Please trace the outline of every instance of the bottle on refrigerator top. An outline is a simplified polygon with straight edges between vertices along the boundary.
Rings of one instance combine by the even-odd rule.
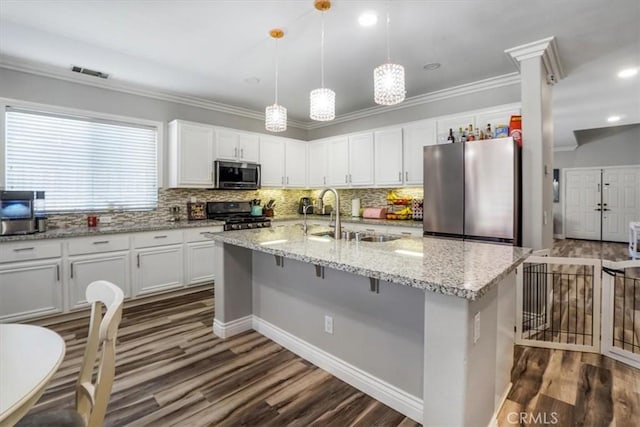
[[[475,136],[473,129],[473,125],[471,124],[469,124],[468,129],[466,141],[473,141],[476,139]]]
[[[447,141],[451,143],[454,143],[455,141],[455,137],[454,137],[452,128],[449,129],[449,134],[447,138]]]
[[[464,132],[462,127],[460,127],[458,133],[458,137],[461,143],[462,141],[462,143],[466,142],[466,136],[465,132]]]
[[[491,128],[491,124],[489,123],[488,122],[487,127],[485,133],[486,138],[489,139],[493,139],[494,137],[493,132]]]

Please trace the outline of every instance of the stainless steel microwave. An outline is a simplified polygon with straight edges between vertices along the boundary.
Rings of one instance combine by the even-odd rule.
[[[214,188],[217,189],[242,190],[252,190],[259,189],[261,184],[261,165],[255,163],[226,161],[214,161],[214,175],[215,179]]]

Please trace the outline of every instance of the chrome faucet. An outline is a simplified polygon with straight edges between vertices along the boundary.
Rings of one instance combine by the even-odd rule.
[[[303,235],[307,235],[308,231],[307,220],[307,209],[314,206],[310,204],[308,205],[304,205],[303,208],[304,219],[303,226]]]
[[[326,188],[321,191],[318,197],[319,200],[322,200],[324,195],[327,191],[331,191],[334,195],[335,199],[335,224],[334,237],[336,240],[341,239],[341,231],[340,211],[339,213],[340,206],[340,202],[339,195],[336,189],[332,188]]]

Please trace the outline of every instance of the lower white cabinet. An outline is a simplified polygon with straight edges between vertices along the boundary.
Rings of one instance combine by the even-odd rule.
[[[201,242],[199,243],[188,243],[185,245],[186,251],[185,258],[186,262],[185,269],[185,285],[193,285],[213,281],[215,278],[214,256],[215,250],[215,246],[213,242]]]
[[[85,296],[87,286],[94,281],[99,280],[106,280],[120,287],[123,291],[125,297],[130,297],[130,256],[129,251],[121,251],[119,252],[110,252],[91,255],[69,257],[67,270],[69,274],[69,308],[72,309],[83,307],[87,305]]]
[[[0,265],[0,321],[15,321],[27,318],[64,312],[63,298],[63,284],[61,274],[61,262],[60,258],[23,262]]]
[[[183,245],[179,245],[161,246],[135,250],[134,291],[134,296],[180,287],[182,286],[183,274]]]

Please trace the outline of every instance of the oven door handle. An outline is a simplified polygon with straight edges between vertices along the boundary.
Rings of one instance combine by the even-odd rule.
[[[257,174],[257,187],[258,189],[261,188],[261,166],[259,165],[256,166]]]

